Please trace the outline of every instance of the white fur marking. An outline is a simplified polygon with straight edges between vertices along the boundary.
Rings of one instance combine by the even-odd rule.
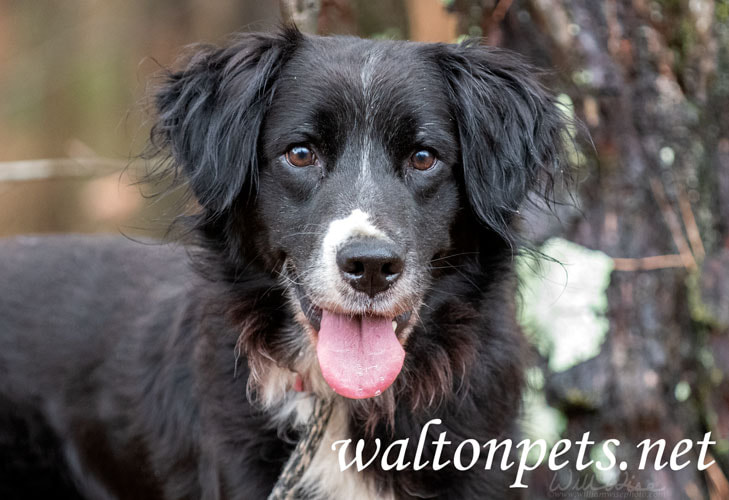
[[[261,386],[261,402],[265,407],[269,408],[280,403],[283,395],[285,395],[289,388],[293,386],[295,374],[289,370],[285,370],[275,366],[272,366],[267,372],[264,380]]]
[[[370,52],[365,60],[363,65],[361,71],[360,75],[364,93],[367,95],[368,90],[373,78],[375,68],[379,58],[377,54]]]
[[[355,468],[349,468],[340,472],[337,452],[332,451],[332,442],[349,438],[347,411],[346,404],[340,401],[334,401],[330,419],[321,442],[301,480],[304,490],[315,500],[343,499],[362,500],[395,500],[391,492],[378,492],[373,482]],[[264,393],[272,404],[278,404],[278,408],[271,409],[272,421],[275,427],[288,427],[301,428],[309,419],[313,410],[313,399],[309,393],[300,393],[280,388],[293,374],[289,371],[275,366],[264,384]],[[272,394],[279,390],[277,402]]]
[[[365,181],[369,174],[369,154],[371,146],[370,142],[369,137],[364,140],[362,160],[358,176],[358,182],[363,185]]]
[[[324,273],[324,279],[327,284],[329,289],[334,290],[339,279],[339,269],[336,260],[336,255],[341,245],[351,238],[359,236],[388,239],[386,235],[369,221],[369,215],[358,209],[354,209],[347,218],[334,220],[330,223],[326,234],[322,243],[322,260]]]
[[[338,440],[350,438],[348,431],[346,405],[341,403],[335,403],[328,425],[320,445],[309,466],[302,478],[302,483],[306,491],[310,491],[318,499],[395,500],[391,492],[377,492],[375,486],[372,481],[368,481],[362,473],[357,472],[355,467],[340,471],[338,457],[338,453],[331,450],[332,443]]]
[[[350,238],[357,236],[362,236],[386,239],[386,235],[369,221],[369,215],[358,208],[351,212],[349,216],[343,219],[337,219],[330,222],[327,232],[323,240],[322,246],[325,259],[328,253],[336,252],[340,245]]]
[[[365,110],[365,137],[363,145],[363,154],[359,177],[360,181],[366,179],[369,173],[369,154],[372,146],[369,135],[372,127],[372,110],[375,108],[376,96],[371,89],[375,71],[380,58],[379,54],[375,52],[369,52],[364,61],[360,74]]]

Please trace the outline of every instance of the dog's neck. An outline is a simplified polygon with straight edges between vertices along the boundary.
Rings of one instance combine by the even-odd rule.
[[[311,438],[310,433],[322,419],[322,407],[328,408],[329,415],[316,446],[307,445],[305,453],[297,447],[289,461],[307,460],[309,464],[300,471],[295,484],[295,489],[287,492],[295,496],[282,496],[274,498],[301,498],[314,499],[347,498],[380,500],[393,498],[390,492],[379,491],[372,476],[366,476],[352,468],[340,472],[337,454],[332,451],[332,444],[336,441],[351,438],[349,407],[341,397],[334,395],[330,389],[324,391],[325,397],[321,398],[312,391],[296,391],[296,380],[301,376],[292,371],[277,367],[272,367],[261,387],[261,395],[274,424],[278,429],[293,428],[302,430],[301,443]],[[282,473],[286,473],[287,464]]]
[[[305,487],[302,483],[303,476],[307,471],[321,445],[323,436],[326,430],[332,410],[331,401],[317,398],[313,404],[314,408],[297,444],[283,468],[268,500],[285,500],[303,497]],[[301,380],[299,376],[296,380]]]

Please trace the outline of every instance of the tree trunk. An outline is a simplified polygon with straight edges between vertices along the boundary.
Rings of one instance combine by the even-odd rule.
[[[615,0],[601,1],[545,0],[499,1],[455,0],[451,8],[461,13],[461,32],[487,36],[487,42],[516,50],[541,67],[555,70],[550,83],[571,98],[578,116],[588,129],[595,148],[583,148],[584,159],[577,168],[577,197],[582,213],[563,221],[568,239],[616,258],[608,293],[609,332],[598,356],[560,373],[545,373],[548,401],[568,418],[566,437],[575,441],[588,429],[595,440],[620,438],[617,460],[631,464],[619,479],[661,490],[662,498],[729,498],[727,483],[729,438],[729,48],[729,2],[704,0]],[[676,443],[685,438],[698,442],[709,430],[717,443],[709,452],[718,464],[704,472],[697,471],[698,447],[685,456],[692,464],[681,471],[649,467],[639,472],[640,453],[635,446],[644,439],[666,439],[665,462]],[[530,487],[530,497],[548,496],[553,473],[544,470]]]

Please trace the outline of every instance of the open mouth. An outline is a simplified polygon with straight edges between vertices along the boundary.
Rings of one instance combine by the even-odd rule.
[[[406,327],[412,312],[407,312],[394,317],[344,314],[317,307],[306,296],[303,290],[298,289],[297,293],[302,310],[310,323],[318,333],[316,349],[321,372],[325,380],[335,392],[342,396],[354,399],[362,399],[378,396],[392,384],[402,370],[405,352],[397,336]]]

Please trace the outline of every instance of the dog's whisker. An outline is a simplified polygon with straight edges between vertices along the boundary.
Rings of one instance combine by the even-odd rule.
[[[284,273],[278,271],[274,271],[277,275],[283,279],[286,284],[291,284],[300,286],[303,284],[302,283],[295,281],[295,280]]]
[[[286,239],[298,236],[307,235],[317,235],[317,236],[325,234],[324,232],[298,232],[296,233],[288,234],[283,236],[282,239]]]
[[[431,264],[433,262],[437,262],[437,261],[449,259],[462,256],[473,255],[477,255],[480,253],[478,252],[463,252],[459,253],[451,254],[436,258],[430,260]]]
[[[455,265],[447,264],[449,265],[437,266],[429,266],[429,269],[433,270],[448,269],[454,269],[468,267],[467,265]]]

